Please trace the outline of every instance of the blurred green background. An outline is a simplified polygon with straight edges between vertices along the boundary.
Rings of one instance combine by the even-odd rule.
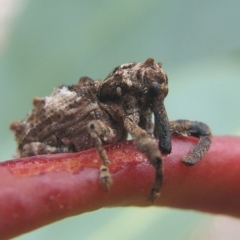
[[[32,107],[32,98],[36,96],[42,97],[50,94],[54,87],[63,84],[75,84],[81,76],[86,75],[94,79],[103,79],[115,67],[123,63],[144,61],[147,57],[152,57],[157,61],[161,61],[169,79],[169,94],[166,100],[166,105],[170,119],[186,119],[199,120],[208,123],[215,135],[226,134],[236,135],[240,133],[239,113],[240,87],[240,1],[235,0],[203,1],[184,0],[180,1],[134,0],[125,1],[105,0],[61,1],[31,0],[2,0],[0,9],[8,9],[9,17],[5,29],[1,28],[3,39],[0,45],[0,91],[1,97],[0,106],[1,112],[0,139],[1,143],[0,160],[11,159],[16,147],[13,135],[8,128],[11,121],[23,119]],[[16,238],[20,240],[35,239],[136,239],[140,240],[151,239],[240,239],[239,221],[228,218],[218,217],[200,213],[151,207],[143,209],[139,208],[123,208],[105,209],[64,220]],[[0,11],[4,15],[6,11]]]

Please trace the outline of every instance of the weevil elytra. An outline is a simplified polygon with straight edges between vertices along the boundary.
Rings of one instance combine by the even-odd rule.
[[[161,67],[161,63],[154,63],[153,59],[149,58],[145,62],[124,64],[117,67],[103,80],[95,81],[87,77],[82,77],[76,85],[57,87],[50,96],[42,98],[34,98],[33,103],[34,107],[30,114],[23,120],[13,122],[10,127],[14,132],[18,145],[17,156],[24,157],[35,155],[76,152],[95,147],[97,150],[102,162],[100,169],[100,180],[108,189],[111,185],[112,181],[108,168],[110,161],[102,145],[124,141],[127,137],[128,133],[132,136],[134,143],[139,151],[145,154],[150,162],[156,170],[156,174],[154,183],[150,193],[150,198],[152,202],[159,195],[163,179],[162,154],[167,154],[171,153],[171,135],[184,137],[192,136],[200,139],[191,151],[182,161],[187,165],[193,165],[199,161],[209,149],[211,142],[211,132],[208,126],[201,122],[183,120],[169,121],[167,115],[164,104],[164,100],[168,93],[168,79]],[[154,119],[155,125],[151,122],[152,114],[154,115]],[[155,137],[159,140],[158,147],[156,143]]]

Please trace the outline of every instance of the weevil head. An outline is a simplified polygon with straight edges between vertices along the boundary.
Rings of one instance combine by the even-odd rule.
[[[98,92],[98,96],[100,101],[112,101],[120,99],[123,99],[126,95],[135,96],[137,100],[141,103],[148,102],[147,104],[151,104],[151,101],[158,99],[163,99],[167,96],[168,90],[168,80],[167,76],[161,68],[162,64],[160,63],[154,63],[154,59],[150,58],[144,62],[140,63],[133,63],[123,64],[115,68],[106,78],[101,84]]]
[[[127,117],[128,117],[137,124],[144,128],[147,127],[144,119],[147,119],[152,112],[155,120],[154,135],[159,141],[159,149],[164,153],[169,153],[171,150],[170,136],[169,123],[164,104],[164,100],[168,93],[168,79],[161,67],[161,63],[154,63],[154,60],[150,58],[141,63],[135,63],[123,64],[116,68],[108,75],[106,79],[99,84],[98,93],[98,98],[101,103],[101,106],[110,114],[112,118],[118,121]],[[144,129],[151,133],[153,129]]]

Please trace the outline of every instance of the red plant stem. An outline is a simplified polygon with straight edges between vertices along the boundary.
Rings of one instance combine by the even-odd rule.
[[[69,154],[47,155],[9,161],[0,164],[0,239],[7,239],[27,232],[60,219],[105,207],[114,206],[148,206],[152,204],[147,200],[154,178],[154,170],[145,157],[137,151],[130,141],[106,147],[108,155],[111,160],[110,171],[113,178],[113,184],[109,192],[105,192],[104,188],[99,183],[99,170],[100,162],[94,149],[79,153]],[[187,155],[192,146],[197,142],[191,138],[183,139],[173,138],[173,152],[164,158],[164,182],[160,198],[156,200],[155,205],[187,209],[193,209],[212,213],[225,214],[240,217],[240,137],[214,137],[210,150],[204,158],[196,166],[188,167],[181,162],[182,157]]]

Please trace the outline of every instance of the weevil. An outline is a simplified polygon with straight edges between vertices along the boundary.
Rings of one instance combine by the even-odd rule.
[[[211,132],[208,126],[202,122],[185,120],[169,121],[165,107],[164,100],[168,93],[168,77],[162,69],[162,63],[154,63],[154,59],[150,58],[143,62],[123,64],[117,67],[103,80],[95,81],[88,77],[82,77],[77,84],[69,86],[61,86],[56,88],[50,96],[42,98],[34,98],[33,102],[34,108],[24,120],[13,122],[10,127],[14,132],[18,146],[17,157],[24,157],[36,155],[76,152],[95,147],[102,162],[100,169],[100,181],[108,190],[113,182],[108,167],[110,161],[102,145],[110,144],[126,140],[128,134],[130,134],[137,149],[145,155],[156,171],[155,180],[149,195],[152,202],[159,196],[163,180],[162,154],[171,154],[171,135],[183,137],[192,136],[199,139],[197,143],[183,160],[186,165],[193,165],[201,160],[210,147],[211,141]],[[154,117],[154,125],[152,121],[152,113]],[[155,140],[158,139],[158,145]]]

